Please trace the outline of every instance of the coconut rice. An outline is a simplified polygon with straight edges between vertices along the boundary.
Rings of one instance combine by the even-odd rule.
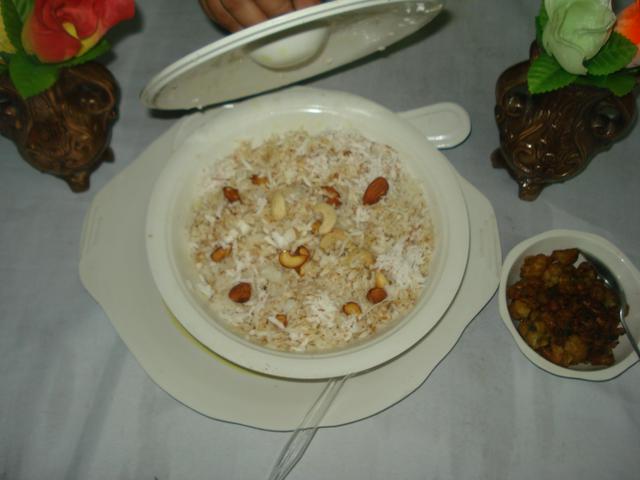
[[[389,146],[373,142],[356,132],[328,131],[314,135],[302,130],[273,136],[257,146],[245,140],[232,153],[203,172],[202,192],[195,202],[188,232],[192,257],[199,273],[197,288],[208,300],[213,311],[234,331],[254,343],[280,351],[315,352],[339,348],[384,330],[408,313],[416,304],[428,274],[434,239],[428,206],[421,188],[400,162],[397,152]],[[374,179],[386,179],[389,191],[371,204],[363,204],[363,197]],[[286,267],[289,258],[305,261],[300,267]],[[369,292],[378,288],[376,296]]]

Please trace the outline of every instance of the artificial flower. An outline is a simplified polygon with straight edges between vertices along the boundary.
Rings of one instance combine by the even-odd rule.
[[[638,51],[629,66],[629,67],[640,66],[640,0],[636,0],[636,3],[630,5],[626,8],[618,15],[618,19],[615,30],[635,44],[638,49]]]
[[[545,50],[556,59],[563,69],[572,74],[583,75],[588,73],[583,61],[593,58],[608,40],[616,20],[611,4],[611,0],[545,0],[544,4],[548,17],[548,21],[544,29],[542,39]]]
[[[119,22],[133,17],[135,12],[134,0],[35,0],[34,7],[26,19],[22,32],[22,42],[26,52],[37,56],[42,63],[57,63],[81,55],[97,44],[107,31]]]

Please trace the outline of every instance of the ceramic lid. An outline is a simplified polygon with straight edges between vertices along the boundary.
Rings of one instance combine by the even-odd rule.
[[[153,109],[185,109],[200,108],[241,98],[285,86],[329,71],[381,50],[418,30],[432,20],[443,8],[443,0],[336,0],[287,14],[237,32],[198,50],[167,67],[152,79],[141,94],[142,103]]]

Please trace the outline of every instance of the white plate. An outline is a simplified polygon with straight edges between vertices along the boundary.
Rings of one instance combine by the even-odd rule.
[[[103,308],[120,336],[142,367],[157,384],[175,398],[198,412],[216,419],[272,430],[289,430],[295,428],[324,386],[324,382],[283,380],[246,371],[226,362],[202,346],[186,333],[164,305],[152,279],[146,260],[144,226],[147,202],[155,179],[173,150],[195,123],[217,111],[211,111],[204,115],[193,115],[177,123],[144,151],[141,156],[97,194],[86,217],[83,231],[80,273],[83,284]],[[322,426],[340,425],[373,415],[401,400],[421,385],[431,372],[453,347],[465,328],[495,292],[499,278],[501,255],[495,214],[488,200],[467,182],[460,177],[471,220],[470,260],[458,295],[446,314],[428,336],[400,357],[378,368],[350,379],[323,420]]]
[[[381,50],[415,32],[431,21],[442,9],[443,3],[439,0],[340,0],[325,3],[275,18],[225,37],[188,55],[169,66],[154,77],[141,94],[142,103],[154,109],[188,109],[217,104],[282,87],[329,71]],[[298,58],[298,62],[285,68],[269,68],[264,65],[269,62],[284,65],[290,58]]]

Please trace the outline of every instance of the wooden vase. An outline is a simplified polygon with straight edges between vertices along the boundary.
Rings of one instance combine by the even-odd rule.
[[[118,87],[114,78],[107,68],[98,63],[91,62],[63,69],[56,83],[50,88],[35,96],[24,99],[19,95],[7,74],[0,77],[0,133],[13,141],[24,160],[40,171],[64,179],[74,193],[85,191],[90,187],[89,175],[104,161],[113,161],[113,154],[109,146],[112,125],[117,116]]]
[[[547,93],[532,95],[528,91],[527,74],[531,60],[537,57],[538,49],[534,42],[531,49],[529,60],[512,66],[501,74],[496,85],[496,98],[495,117],[500,135],[500,146],[491,156],[493,166],[506,169],[518,184],[518,196],[524,200],[535,200],[545,186],[573,178],[585,169],[595,155],[611,147],[613,143],[625,136],[633,125],[636,115],[635,94],[631,93],[619,98],[607,89],[575,84]]]

